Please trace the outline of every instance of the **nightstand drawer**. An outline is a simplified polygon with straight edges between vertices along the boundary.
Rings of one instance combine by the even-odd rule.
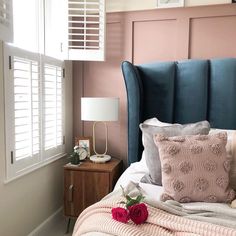
[[[109,173],[103,172],[96,172],[74,171],[65,171],[65,196],[66,202],[65,200],[66,208],[65,206],[66,211],[65,214],[71,216],[78,216],[82,211],[82,210],[96,202],[100,200],[106,195],[110,192],[109,183]]]
[[[122,170],[122,162],[118,160],[113,160],[108,164],[95,164],[88,161],[84,163],[77,167],[65,165],[64,168],[64,215],[71,217],[76,217],[87,207],[99,201],[110,192],[111,192],[115,182],[120,175]]]
[[[90,172],[92,173],[87,172],[83,172],[84,176],[84,189],[85,203],[86,203],[84,207],[86,207],[98,201],[99,201],[106,195],[110,192],[109,184],[110,174],[106,172]]]

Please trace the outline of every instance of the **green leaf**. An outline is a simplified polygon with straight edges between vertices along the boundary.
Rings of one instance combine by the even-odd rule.
[[[136,201],[140,203],[144,198],[142,195],[138,195],[136,198]]]
[[[120,186],[122,190],[123,195],[126,199],[126,202],[122,201],[123,202],[119,202],[126,205],[126,209],[127,208],[135,204],[137,204],[141,202],[144,198],[144,197],[141,193],[140,191],[140,195],[139,195],[135,198],[131,198],[130,196],[125,194],[124,188],[120,185]]]
[[[127,200],[126,206],[127,208],[135,204],[140,203],[135,200],[136,199],[132,199],[128,201]]]

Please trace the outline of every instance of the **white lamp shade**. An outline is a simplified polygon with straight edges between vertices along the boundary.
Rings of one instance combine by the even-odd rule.
[[[117,121],[118,119],[119,102],[119,98],[113,98],[105,97],[101,98],[95,97],[85,97],[81,98],[81,120],[88,121]]]

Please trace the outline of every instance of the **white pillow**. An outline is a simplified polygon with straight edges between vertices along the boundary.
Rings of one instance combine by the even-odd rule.
[[[160,126],[161,127],[173,125],[173,124],[162,122],[160,121],[155,117],[153,118],[148,119],[143,122],[145,124],[156,126]]]

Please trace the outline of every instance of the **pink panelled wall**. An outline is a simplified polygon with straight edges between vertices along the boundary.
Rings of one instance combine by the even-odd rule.
[[[121,70],[121,61],[128,60],[136,64],[145,63],[152,61],[163,61],[178,60],[190,58],[236,57],[236,4],[226,4],[222,5],[168,9],[161,9],[131,12],[111,13],[107,14],[107,35],[106,44],[107,54],[105,62],[73,62],[74,100],[74,136],[92,136],[92,124],[89,122],[81,122],[80,115],[80,100],[81,96],[108,96],[120,98],[120,118],[118,122],[113,122],[108,124],[109,138],[109,154],[123,160],[126,164],[127,154],[127,119],[126,92]],[[103,132],[99,129],[97,133],[98,147],[102,150]]]

